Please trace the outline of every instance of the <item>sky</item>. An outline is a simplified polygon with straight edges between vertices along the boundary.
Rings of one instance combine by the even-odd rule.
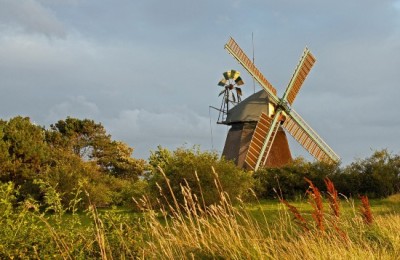
[[[251,58],[254,49],[255,65],[282,95],[306,45],[318,59],[292,107],[307,121],[341,158],[344,166],[357,159],[370,156],[374,150],[386,149],[395,154],[400,153],[400,111],[399,107],[400,87],[400,0],[384,0],[321,1],[313,0],[230,0],[170,0],[0,0],[0,118],[7,120],[18,115],[31,117],[32,122],[46,127],[69,116],[92,119],[103,124],[113,139],[122,141],[134,148],[133,157],[146,159],[160,145],[169,149],[199,145],[202,150],[222,151],[228,127],[216,124],[218,112],[208,109],[210,105],[219,107],[221,101],[218,95],[221,89],[217,85],[224,71],[235,69],[240,70],[246,84],[243,88],[244,98],[254,92],[252,78],[224,49],[224,45],[232,36]],[[307,153],[290,138],[293,155],[307,157]]]

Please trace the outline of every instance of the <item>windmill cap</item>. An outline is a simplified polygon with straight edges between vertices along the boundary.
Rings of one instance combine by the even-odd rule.
[[[262,112],[269,114],[268,113],[268,106],[269,100],[266,91],[260,90],[243,100],[238,104],[232,108],[228,111],[226,119],[222,124],[230,125],[236,123],[253,122],[257,122]]]

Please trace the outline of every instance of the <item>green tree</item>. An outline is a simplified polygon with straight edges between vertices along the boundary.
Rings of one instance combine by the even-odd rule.
[[[12,167],[11,166],[11,159],[9,155],[9,143],[4,140],[4,129],[7,125],[7,121],[0,120],[0,180],[5,181],[9,180],[9,172]]]
[[[136,179],[144,170],[146,165],[145,161],[132,158],[133,149],[124,143],[119,141],[114,141],[101,124],[88,119],[78,119],[69,117],[65,120],[60,120],[55,124],[51,126],[51,131],[48,132],[47,139],[50,144],[55,147],[62,147],[70,150],[84,160],[95,162],[103,172],[120,177]]]
[[[163,169],[169,164],[172,159],[173,155],[173,153],[169,150],[159,145],[156,151],[151,151],[151,153],[149,159],[149,164],[153,169],[157,169],[157,167],[159,167]]]
[[[20,191],[22,195],[31,194],[35,194],[37,190],[37,186],[32,183],[34,179],[40,177],[43,172],[47,170],[47,164],[50,153],[50,149],[45,141],[45,131],[43,128],[31,123],[29,118],[19,116],[9,120],[8,122],[3,121],[1,122],[0,147],[0,152],[4,157],[1,159],[0,174],[1,181],[5,182],[12,181],[15,185],[20,186]]]
[[[146,163],[144,160],[136,159],[132,157],[133,149],[126,144],[122,142],[118,141],[112,141],[107,143],[100,149],[96,149],[96,160],[95,160],[102,170],[111,174],[114,176],[131,179],[137,180],[138,176],[142,174],[146,168]]]
[[[69,117],[65,120],[60,120],[55,124],[50,126],[53,131],[48,133],[47,140],[54,145],[69,148],[74,153],[84,159],[91,160],[96,158],[96,149],[103,147],[110,142],[111,136],[107,134],[104,128],[100,123],[96,123],[92,120],[86,119],[79,119]]]
[[[122,204],[131,199],[127,197],[130,193],[129,188],[135,187],[134,183],[145,167],[145,162],[131,157],[133,149],[121,142],[113,141],[102,126],[90,120],[81,120],[69,118],[65,121],[59,121],[57,125],[48,130],[34,124],[26,117],[19,116],[6,121],[0,119],[0,182],[10,182],[19,189],[18,200],[23,200],[28,197],[32,197],[40,202],[44,202],[46,190],[41,189],[39,183],[45,183],[60,194],[61,203],[67,207],[79,188],[88,192],[93,203],[103,206],[114,204]],[[86,198],[82,192],[82,199]]]
[[[376,151],[368,158],[354,162],[344,169],[344,175],[347,179],[351,179],[350,183],[353,194],[367,194],[370,198],[379,197],[385,197],[400,191],[399,190],[400,176],[400,157],[397,155],[393,155],[385,149],[384,150]]]

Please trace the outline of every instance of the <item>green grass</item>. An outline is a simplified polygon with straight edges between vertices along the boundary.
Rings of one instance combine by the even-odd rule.
[[[258,202],[246,203],[245,207],[252,217],[253,217],[261,223],[265,221],[265,216],[267,217],[267,221],[272,223],[278,219],[284,206],[277,200],[262,200]],[[400,214],[400,194],[396,194],[384,199],[378,199],[370,200],[371,209],[373,214],[376,216],[391,214]],[[340,203],[343,215],[348,216],[354,214],[354,210],[360,207],[360,201],[357,199],[350,199],[348,200],[342,199]],[[306,217],[311,218],[312,207],[309,202],[305,199],[301,200],[289,201],[291,205],[295,206]],[[324,204],[324,211],[329,212],[330,210],[329,205],[325,200]]]
[[[101,208],[97,209],[99,216],[109,215],[109,214],[118,216],[122,216],[128,218],[136,219],[140,217],[142,215],[139,213],[135,212],[131,209],[127,207],[113,207],[109,208]],[[78,211],[75,215],[69,212],[65,212],[62,216],[63,222],[67,223],[71,221],[75,218],[79,218],[78,219],[82,227],[87,227],[93,224],[93,218],[90,212],[86,211]],[[51,223],[55,223],[54,214],[50,213],[46,213],[45,216],[49,219]]]
[[[286,209],[284,205],[276,199],[277,200],[263,200],[256,202],[248,202],[243,205],[248,214],[253,218],[259,222],[262,226],[266,222],[270,224],[277,221],[281,216],[282,212]],[[375,199],[370,201],[372,213],[376,216],[381,216],[389,214],[400,214],[400,194],[397,194],[385,199]],[[113,207],[111,208],[104,208],[98,209],[99,216],[103,216],[107,214],[117,215],[133,219],[141,218],[142,214],[135,212],[130,208],[126,207]],[[341,204],[342,213],[346,216],[354,215],[354,210],[357,210],[360,206],[360,201],[357,199],[343,200],[339,203]],[[312,208],[309,202],[305,199],[301,200],[289,201],[291,205],[295,206],[307,219],[311,219]],[[92,216],[86,212],[77,212],[82,226],[86,227],[92,225],[93,221]],[[72,220],[72,215],[69,213],[64,213],[63,218],[67,221]],[[324,201],[324,209],[327,214],[330,211],[328,203]],[[160,222],[164,223],[164,217],[159,217]]]
[[[329,212],[329,206],[326,202],[321,205],[324,209],[320,218],[323,225],[317,225],[315,218],[315,209],[306,201],[296,201],[290,202],[304,217],[307,229],[297,224],[299,219],[294,217],[293,212],[277,201],[262,201],[258,203],[248,203],[233,207],[228,200],[222,194],[220,203],[215,207],[206,208],[206,212],[190,199],[190,192],[187,196],[188,203],[184,208],[185,214],[180,209],[172,209],[170,217],[165,219],[165,223],[161,224],[154,213],[145,216],[145,228],[148,240],[142,249],[143,257],[152,259],[197,258],[212,259],[216,258],[241,259],[245,258],[258,259],[396,259],[400,254],[400,217],[399,210],[400,206],[395,196],[384,200],[376,200],[372,201],[373,222],[367,222],[360,210],[362,205],[356,200],[344,200],[340,202],[340,218]]]
[[[0,258],[43,259],[51,258],[72,259],[124,259],[128,258],[151,259],[181,259],[185,258],[206,259],[339,259],[395,259],[400,253],[400,193],[385,199],[370,201],[374,222],[366,223],[361,216],[359,199],[340,201],[340,218],[335,219],[331,213],[328,202],[323,202],[323,214],[324,230],[319,229],[312,216],[315,210],[307,200],[297,200],[288,202],[303,215],[307,222],[308,232],[296,223],[295,218],[285,205],[276,200],[266,200],[233,206],[222,192],[219,204],[204,209],[187,188],[185,194],[187,204],[181,207],[172,206],[168,213],[154,210],[148,201],[143,203],[143,213],[136,213],[128,208],[97,209],[91,205],[86,212],[51,214],[44,214],[38,210],[39,206],[28,202],[13,210],[7,200],[0,201],[3,210],[0,215]]]

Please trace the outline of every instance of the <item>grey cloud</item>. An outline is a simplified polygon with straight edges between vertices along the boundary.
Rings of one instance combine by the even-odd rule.
[[[6,25],[6,29],[10,30],[22,28],[24,30],[31,33],[36,33],[43,34],[47,36],[66,37],[66,32],[64,26],[57,18],[52,11],[48,9],[35,0],[0,0],[0,24]]]
[[[47,122],[52,122],[54,123],[61,119],[66,119],[69,115],[70,117],[87,118],[94,119],[99,118],[99,114],[100,110],[96,104],[87,100],[86,97],[80,96],[70,97],[67,100],[55,105],[54,107],[50,108],[49,113],[46,119]]]
[[[0,115],[4,118],[19,114],[31,116],[36,122],[47,125],[67,116],[88,117],[103,123],[113,136],[135,147],[135,156],[146,158],[148,152],[159,144],[173,148],[184,143],[201,144],[204,149],[211,148],[208,105],[220,105],[217,83],[223,71],[234,68],[241,71],[246,84],[243,91],[246,96],[253,92],[252,79],[222,47],[231,34],[250,56],[252,51],[251,32],[255,35],[256,64],[281,94],[289,80],[304,46],[308,44],[317,58],[317,62],[293,106],[316,131],[348,162],[357,156],[369,155],[370,148],[388,147],[396,152],[400,145],[396,134],[399,130],[397,100],[399,95],[400,39],[400,10],[394,7],[394,1],[349,1],[324,2],[312,0],[298,1],[196,1],[136,1],[122,0],[117,4],[110,1],[80,0],[24,0],[20,1],[0,0],[2,7],[0,11],[2,33],[0,37],[0,85],[2,92],[0,99]],[[226,126],[215,125],[216,115],[212,113],[214,148],[221,151],[225,140]],[[67,36],[63,38],[42,36],[63,34]],[[295,152],[301,155],[305,152],[293,147]],[[377,136],[377,130],[385,133]],[[20,16],[30,10],[26,17]],[[17,12],[15,17],[9,14]]]
[[[149,154],[149,150],[155,150],[158,144],[171,149],[187,144],[189,146],[197,144],[201,144],[202,149],[212,149],[210,125],[209,118],[201,116],[187,107],[177,107],[164,111],[155,112],[142,109],[129,110],[121,111],[117,118],[108,119],[105,124],[114,138],[124,140],[130,144],[135,148],[135,156],[146,158]],[[213,135],[219,148],[222,145],[220,140],[224,138],[224,129],[213,127]]]

